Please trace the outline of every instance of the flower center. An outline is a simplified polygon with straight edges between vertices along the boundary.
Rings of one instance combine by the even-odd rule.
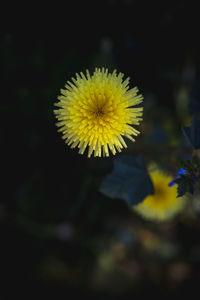
[[[165,191],[164,191],[162,186],[156,186],[155,188],[155,192],[156,196],[160,197],[164,197],[165,195]]]
[[[102,107],[99,108],[99,106],[95,111],[94,113],[95,117],[99,118],[103,116],[104,115],[104,111]]]

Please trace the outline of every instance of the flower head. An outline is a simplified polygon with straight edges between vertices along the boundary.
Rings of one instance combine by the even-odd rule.
[[[57,125],[67,143],[72,148],[79,147],[79,154],[83,154],[88,145],[88,158],[94,151],[94,156],[109,156],[109,149],[115,156],[116,150],[120,152],[122,148],[127,146],[122,136],[124,136],[133,141],[135,141],[133,137],[139,134],[139,131],[135,129],[132,125],[139,125],[142,114],[142,107],[134,107],[142,102],[142,95],[137,95],[138,91],[137,86],[129,90],[129,77],[124,82],[122,73],[117,74],[116,69],[112,74],[108,73],[108,69],[96,69],[91,76],[87,69],[86,76],[82,73],[76,74],[76,78],[72,78],[73,84],[68,80],[65,89],[61,89],[61,96],[58,97],[59,102],[55,104],[58,108],[54,112],[58,120]]]
[[[151,220],[163,221],[167,220],[171,218],[179,212],[184,206],[186,202],[186,197],[177,197],[177,185],[169,186],[169,182],[172,181],[172,177],[167,175],[160,170],[156,169],[149,174],[151,178],[154,186],[154,195],[149,195],[144,199],[145,200],[132,208],[145,218]]]

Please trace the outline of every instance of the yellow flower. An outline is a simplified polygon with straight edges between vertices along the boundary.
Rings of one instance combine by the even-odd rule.
[[[138,91],[137,86],[129,90],[129,77],[124,81],[122,80],[124,75],[121,73],[117,74],[115,69],[112,74],[108,73],[108,69],[101,68],[96,68],[92,76],[87,69],[86,76],[82,73],[76,75],[76,79],[72,78],[73,84],[68,80],[65,89],[61,89],[61,96],[58,97],[59,102],[55,104],[58,108],[54,112],[58,121],[57,126],[60,127],[58,131],[62,132],[64,141],[73,148],[78,146],[80,154],[83,154],[88,145],[89,148],[88,153],[89,158],[94,151],[94,156],[109,156],[109,149],[115,155],[117,149],[120,153],[122,148],[127,146],[122,136],[124,136],[133,141],[135,141],[132,135],[138,135],[139,131],[132,127],[132,125],[139,125],[142,114],[142,107],[133,107],[142,102],[142,95],[137,95]]]
[[[170,187],[168,185],[173,179],[172,177],[167,175],[160,170],[156,169],[149,174],[151,178],[154,186],[154,195],[148,195],[142,202],[132,208],[142,216],[147,219],[155,221],[164,221],[169,219],[176,215],[183,208],[186,203],[186,197],[177,197],[177,188],[176,184]]]

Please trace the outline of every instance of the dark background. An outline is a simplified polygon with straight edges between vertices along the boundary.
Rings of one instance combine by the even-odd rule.
[[[199,223],[192,221],[185,222],[178,220],[162,227],[143,221],[132,213],[122,200],[105,198],[98,190],[99,185],[112,166],[112,158],[88,158],[77,153],[77,149],[72,150],[65,145],[56,129],[53,110],[60,88],[77,72],[104,66],[111,70],[115,68],[131,78],[131,84],[138,86],[145,99],[144,122],[142,134],[137,146],[131,146],[125,153],[143,153],[147,159],[154,159],[159,151],[162,165],[176,159],[167,157],[160,141],[166,142],[165,151],[174,142],[165,139],[165,132],[153,133],[154,144],[143,143],[144,136],[148,137],[149,128],[159,128],[164,119],[166,127],[170,129],[176,144],[180,126],[187,114],[184,104],[179,96],[187,92],[199,75],[199,11],[192,1],[155,1],[120,0],[101,1],[74,1],[42,5],[30,4],[7,6],[3,17],[1,38],[2,68],[3,72],[1,96],[2,185],[0,207],[0,227],[1,245],[0,268],[3,278],[0,291],[0,299],[11,299],[12,292],[17,297],[25,297],[29,299],[42,296],[46,299],[52,295],[56,299],[66,299],[71,294],[73,298],[82,296],[102,299],[134,297],[145,297],[146,293],[167,298],[178,293],[182,295],[197,291],[199,278]],[[145,251],[142,243],[152,236],[159,239],[164,235],[169,243],[177,242],[177,254],[168,257]],[[142,230],[145,240],[139,238]]]

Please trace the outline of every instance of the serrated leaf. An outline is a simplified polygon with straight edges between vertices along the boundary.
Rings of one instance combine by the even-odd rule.
[[[114,168],[111,174],[108,175],[102,183],[100,187],[100,191],[105,195],[112,198],[119,198],[124,200],[130,205],[134,205],[140,203],[148,194],[153,194],[154,190],[153,189],[153,185],[146,168],[144,160],[142,156],[133,157],[131,156],[122,156],[114,160]]]
[[[177,191],[177,197],[181,197],[185,195],[186,193],[190,193],[193,194],[194,190],[194,182],[189,178],[185,176],[181,176],[181,177],[175,180],[174,181],[178,184]]]
[[[182,131],[185,138],[190,145],[195,149],[200,149],[200,118],[196,116],[194,116],[192,120],[191,126],[187,127],[186,126],[182,126]]]

